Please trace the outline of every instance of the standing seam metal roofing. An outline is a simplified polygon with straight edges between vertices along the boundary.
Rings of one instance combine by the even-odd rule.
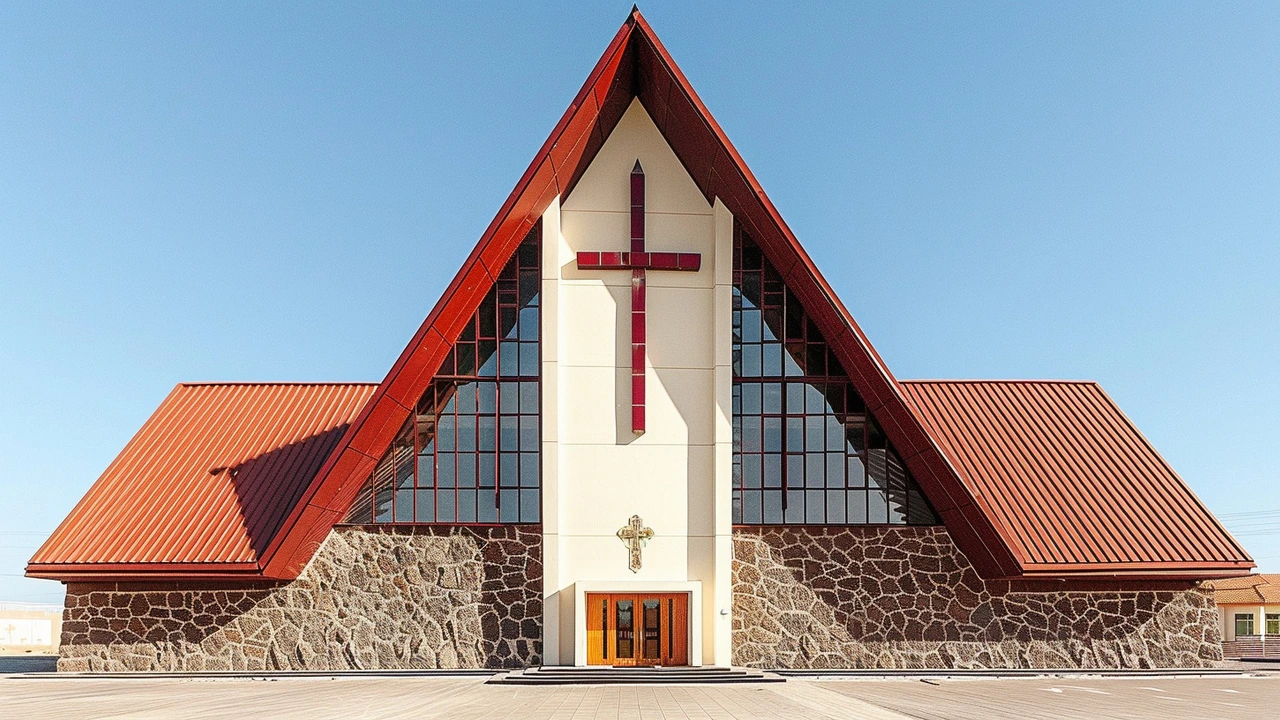
[[[1028,571],[1131,566],[1243,569],[1253,565],[1244,549],[1228,534],[1097,383],[1076,381],[930,381],[899,381],[911,404],[968,486],[989,502],[996,519],[1014,540],[1014,550]]]
[[[361,383],[189,383],[177,385],[32,559],[27,571],[37,577],[71,565],[90,572],[96,566],[137,565],[220,565],[225,570],[256,571],[260,554],[377,385]]]

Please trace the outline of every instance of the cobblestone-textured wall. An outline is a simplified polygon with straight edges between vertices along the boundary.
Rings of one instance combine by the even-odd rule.
[[[732,660],[735,665],[781,668],[1108,668],[1207,667],[1222,659],[1216,609],[1210,593],[1197,590],[1116,590],[1031,592],[1003,582],[984,583],[942,527],[870,528],[766,528],[734,531]]]
[[[517,667],[541,664],[542,572],[540,527],[509,526],[484,528],[417,528],[400,532],[335,528],[297,581],[273,586],[206,585],[199,589],[118,584],[68,584],[59,671],[185,670],[276,670]]]

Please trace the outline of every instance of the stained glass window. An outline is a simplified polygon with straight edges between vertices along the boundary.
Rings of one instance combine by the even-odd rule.
[[[840,363],[797,298],[749,236],[735,232],[733,307],[733,522],[739,524],[920,525],[937,524],[937,518],[905,466],[846,375]]]

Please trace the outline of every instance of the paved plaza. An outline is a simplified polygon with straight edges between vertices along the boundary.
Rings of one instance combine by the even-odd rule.
[[[793,679],[784,684],[704,686],[586,686],[526,687],[487,685],[484,677],[336,677],[260,679],[94,678],[40,675],[0,675],[0,718],[214,718],[235,717],[320,719],[325,718],[565,718],[829,718],[986,720],[1048,718],[1150,718],[1159,720],[1275,717],[1280,703],[1280,674],[1261,673],[1233,676],[1104,678],[1087,676],[992,679],[899,678],[881,679]]]

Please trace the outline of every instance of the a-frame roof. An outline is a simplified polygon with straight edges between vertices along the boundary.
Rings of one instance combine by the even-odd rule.
[[[461,330],[523,238],[556,196],[567,197],[634,98],[638,98],[708,202],[718,197],[761,248],[817,324],[849,376],[966,556],[984,577],[1073,576],[1189,578],[1242,572],[1253,564],[1200,505],[1179,510],[1203,516],[1190,525],[1203,534],[1201,545],[1219,549],[1208,554],[1183,554],[1152,564],[1142,557],[1117,557],[1110,567],[1068,556],[1051,569],[1038,567],[998,507],[1007,499],[994,496],[971,476],[959,472],[899,384],[801,246],[759,184],[640,13],[633,9],[574,99],[447,289],[318,472],[311,478],[248,574],[266,578],[291,579],[301,572],[331,528],[342,519],[360,487],[411,412]],[[212,562],[200,567],[211,576],[244,571]]]

